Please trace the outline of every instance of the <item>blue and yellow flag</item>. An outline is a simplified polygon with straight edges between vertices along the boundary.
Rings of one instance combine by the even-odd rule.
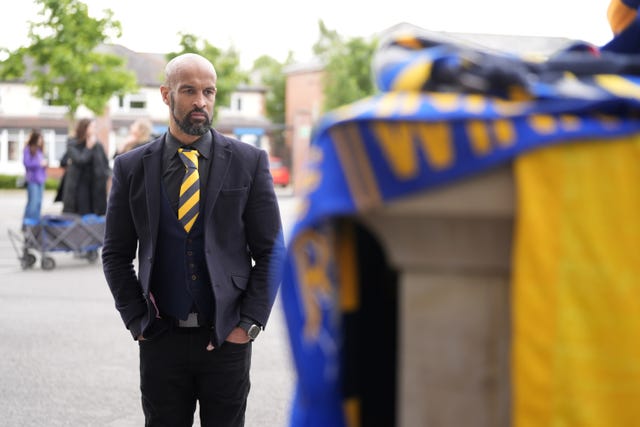
[[[514,427],[562,426],[585,427],[637,425],[640,414],[640,370],[637,362],[640,357],[640,224],[636,217],[640,209],[640,193],[635,185],[640,179],[640,133],[596,143],[560,144],[520,156],[515,162],[518,202],[514,241],[512,291],[512,396]]]
[[[299,216],[290,236],[282,297],[298,381],[291,416],[291,427],[351,427],[360,425],[358,398],[344,395],[344,316],[358,307],[348,238],[336,221],[391,203],[402,197],[421,193],[516,160],[520,209],[524,214],[514,235],[515,328],[514,345],[514,426],[559,425],[583,426],[630,425],[611,420],[639,419],[634,412],[614,418],[631,400],[640,398],[640,379],[633,366],[638,357],[637,297],[638,293],[638,231],[632,215],[640,208],[637,192],[631,191],[638,179],[638,135],[640,131],[640,61],[625,55],[579,43],[543,62],[529,62],[510,56],[482,52],[422,34],[399,34],[382,44],[375,58],[376,81],[383,92],[325,115],[314,134],[308,164],[302,175],[306,191],[301,201]],[[591,208],[583,217],[567,217],[567,201],[544,193],[564,188]],[[613,208],[611,219],[597,209],[599,201],[585,201],[592,196],[577,179],[596,185],[601,172],[614,176],[594,194]],[[582,398],[608,399],[611,404],[579,407]],[[616,234],[608,235],[609,220],[621,224]],[[605,346],[618,344],[626,336],[623,347],[607,353]],[[614,336],[605,336],[614,322],[618,327]],[[601,169],[598,159],[602,153],[608,167]],[[614,317],[606,319],[609,310],[617,310]],[[555,221],[540,224],[550,214]],[[551,323],[545,330],[539,318]],[[530,380],[543,377],[544,385]],[[564,393],[577,393],[572,401]],[[589,146],[585,153],[574,147]],[[555,202],[547,211],[539,209]],[[618,167],[617,157],[625,157]],[[624,249],[614,249],[618,241]]]

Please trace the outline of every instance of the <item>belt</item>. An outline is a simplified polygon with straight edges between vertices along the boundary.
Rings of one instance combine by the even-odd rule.
[[[187,319],[185,320],[178,319],[177,322],[177,326],[183,328],[197,328],[202,326],[206,326],[205,323],[200,321],[198,313],[192,312],[190,314],[189,312]]]

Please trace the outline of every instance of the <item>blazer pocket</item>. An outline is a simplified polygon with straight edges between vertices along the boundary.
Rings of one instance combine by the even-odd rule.
[[[231,276],[233,284],[239,289],[243,291],[245,291],[247,288],[249,280],[249,278],[244,276]]]

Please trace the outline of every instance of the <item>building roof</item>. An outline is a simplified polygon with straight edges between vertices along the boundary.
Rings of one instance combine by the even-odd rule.
[[[257,84],[253,84],[249,85],[245,84],[240,84],[235,88],[234,92],[255,93],[265,93],[270,89],[266,87],[267,86]]]
[[[99,46],[96,50],[101,53],[107,53],[115,55],[124,59],[126,68],[135,73],[137,80],[138,86],[151,86],[156,87],[162,84],[164,78],[163,74],[166,63],[165,55],[158,53],[147,53],[135,52],[123,46],[114,44],[105,44]],[[33,58],[26,56],[25,61],[26,70],[24,75],[20,78],[11,80],[10,82],[23,83],[31,79],[32,72],[35,66]]]
[[[135,52],[121,45],[113,44],[107,44],[99,46],[98,50],[105,53],[109,53],[123,58],[125,61],[126,68],[135,73],[137,77],[138,86],[151,86],[156,87],[162,84],[164,77],[164,68],[167,62],[165,54],[155,53],[147,53]]]
[[[314,58],[308,62],[300,63],[295,63],[288,65],[283,68],[283,72],[287,75],[290,75],[299,73],[303,73],[316,72],[324,70],[325,65],[319,58]]]

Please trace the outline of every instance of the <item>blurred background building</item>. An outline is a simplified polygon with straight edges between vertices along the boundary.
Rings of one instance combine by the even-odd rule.
[[[290,170],[294,191],[300,190],[296,184],[296,178],[303,168],[314,126],[322,115],[324,66],[319,60],[293,64],[284,68],[286,83],[285,110],[285,123],[272,123],[266,116],[265,102],[268,87],[247,85],[238,87],[231,96],[230,105],[217,105],[217,119],[213,126],[221,132],[271,152],[272,136],[284,132],[286,153],[280,159]],[[69,136],[69,126],[64,107],[55,106],[45,100],[33,96],[26,82],[29,74],[23,79],[0,82],[0,174],[21,174],[23,170],[22,161],[22,148],[31,129],[38,128],[44,133],[46,151],[54,177]],[[102,45],[105,51],[125,58],[128,69],[136,74],[139,88],[137,92],[111,98],[104,116],[97,117],[99,136],[111,158],[126,135],[129,125],[140,116],[152,119],[155,135],[166,131],[168,112],[158,92],[166,60],[164,54],[135,52],[121,45]],[[478,47],[533,57],[544,58],[572,42],[567,38],[433,32],[437,36]],[[380,38],[399,30],[411,24],[400,24],[381,32]],[[80,108],[77,118],[94,116],[88,109]]]

